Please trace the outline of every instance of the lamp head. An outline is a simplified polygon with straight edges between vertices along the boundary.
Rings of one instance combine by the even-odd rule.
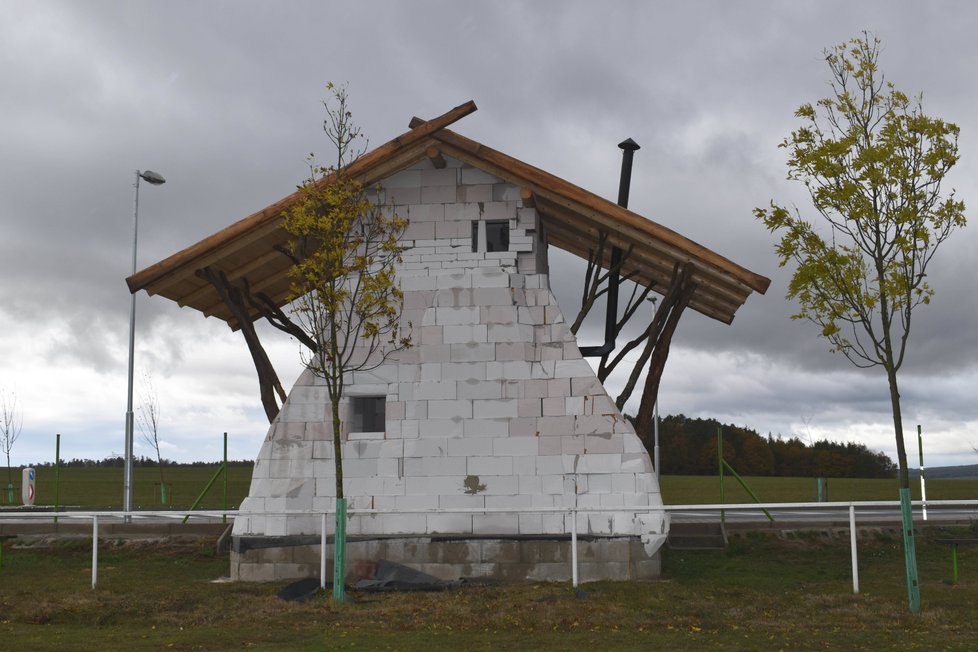
[[[147,170],[139,173],[139,177],[145,181],[153,185],[161,185],[166,182],[165,178],[160,174],[150,170]]]

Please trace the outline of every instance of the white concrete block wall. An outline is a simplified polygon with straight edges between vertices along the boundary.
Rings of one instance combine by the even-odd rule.
[[[383,433],[352,433],[343,425],[344,489],[354,507],[397,510],[465,508],[622,507],[621,511],[579,517],[581,533],[642,535],[650,555],[664,539],[668,525],[663,511],[640,515],[627,507],[662,505],[659,489],[645,449],[584,360],[549,287],[545,246],[541,246],[539,215],[519,202],[519,189],[483,171],[448,158],[445,169],[434,169],[426,160],[383,181],[380,199],[410,221],[399,279],[404,295],[403,325],[410,323],[413,345],[373,371],[353,374],[346,396],[386,396],[386,427]],[[331,509],[335,486],[330,410],[323,383],[307,371],[299,378],[278,418],[271,426],[256,463],[250,494],[240,509],[249,516],[235,520],[235,535],[285,535],[318,533],[318,519],[262,515],[268,511]],[[349,534],[553,534],[565,532],[570,519],[556,514],[403,514],[355,517],[349,522]],[[509,220],[510,252],[472,252],[472,221]],[[345,419],[351,414],[349,404],[340,407]]]

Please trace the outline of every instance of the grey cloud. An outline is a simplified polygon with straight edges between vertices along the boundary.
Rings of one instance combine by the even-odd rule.
[[[968,2],[944,2],[924,12],[910,2],[708,2],[686,3],[415,2],[411,3],[105,2],[0,4],[1,114],[0,205],[0,316],[6,322],[37,325],[19,348],[49,350],[48,366],[67,358],[115,381],[124,374],[134,169],[162,172],[169,183],[140,191],[140,268],[187,246],[291,192],[304,176],[306,153],[329,154],[321,129],[323,85],[348,80],[355,113],[375,146],[404,131],[411,115],[431,117],[472,98],[481,110],[453,127],[460,132],[611,199],[616,195],[620,154],[615,144],[628,136],[639,142],[630,207],[774,281],[766,296],[751,296],[730,327],[690,313],[680,325],[662,392],[669,411],[713,415],[784,434],[814,412],[821,428],[844,434],[869,418],[885,425],[889,417],[885,384],[876,373],[853,370],[841,356],[829,354],[812,325],[789,320],[793,307],[783,299],[789,271],[777,267],[772,238],[750,213],[771,200],[807,207],[803,189],[785,181],[784,152],[776,146],[796,125],[793,110],[828,93],[821,51],[870,27],[884,39],[883,69],[903,90],[925,92],[925,108],[962,126],[962,161],[950,180],[970,207],[977,205],[978,125],[970,66],[978,53],[969,31],[977,10]],[[961,432],[974,417],[971,397],[978,346],[978,303],[971,299],[977,235],[969,228],[956,235],[931,269],[936,301],[917,315],[904,377],[904,396],[913,414],[940,414],[943,432]],[[243,342],[223,325],[144,294],[137,298],[138,359],[168,391],[199,390],[183,409],[205,418],[209,410],[249,421],[261,440],[255,376]],[[576,314],[583,263],[553,255],[553,284],[566,316]],[[297,348],[276,332],[262,330],[286,376],[297,374]],[[60,342],[34,342],[39,333],[63,327],[69,334]],[[117,428],[118,417],[95,409],[89,421]],[[586,327],[581,338],[594,343],[601,338],[600,319]],[[198,345],[211,338],[220,345],[221,360]],[[11,363],[0,362],[0,374],[12,375]],[[179,450],[195,448],[175,438]],[[113,438],[102,447],[122,448]]]

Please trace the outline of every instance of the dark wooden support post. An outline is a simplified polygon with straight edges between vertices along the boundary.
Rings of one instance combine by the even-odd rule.
[[[315,341],[297,324],[290,319],[281,308],[277,307],[269,296],[261,292],[252,296],[249,286],[245,283],[242,292],[249,305],[260,314],[274,327],[294,337],[314,354],[319,350]]]
[[[242,291],[231,284],[224,273],[207,267],[197,272],[214,287],[220,298],[233,315],[245,339],[254,362],[259,381],[261,400],[270,424],[274,420],[280,409],[275,396],[276,392],[284,404],[287,396],[267,355],[258,338],[253,321],[246,306]]]
[[[675,292],[664,298],[664,305],[668,301],[673,304],[662,306],[670,311],[665,324],[655,341],[636,420],[636,432],[643,441],[650,441],[652,420],[659,386],[671,345],[671,341],[681,316],[697,287],[691,280],[691,266],[687,264],[677,274],[681,275],[678,283],[673,285]]]

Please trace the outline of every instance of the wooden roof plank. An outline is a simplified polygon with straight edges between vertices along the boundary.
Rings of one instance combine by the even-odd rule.
[[[591,209],[597,214],[613,219],[618,223],[647,233],[655,238],[684,250],[710,264],[723,269],[755,291],[763,294],[769,286],[770,280],[743,267],[668,228],[651,221],[612,202],[551,174],[446,129],[433,134],[434,139],[453,146],[457,152],[465,152],[490,165],[504,174],[498,176],[511,178],[515,175],[519,177],[536,193],[552,198],[561,198]]]
[[[609,233],[609,241],[623,249],[636,244],[633,262],[626,264],[625,273],[634,272],[638,281],[667,286],[676,262],[693,262],[698,287],[689,307],[728,324],[752,291],[764,293],[771,282],[671,230],[548,173],[450,131],[446,127],[477,108],[470,101],[430,121],[412,119],[411,130],[360,157],[343,172],[370,186],[420,160],[431,160],[432,154],[450,156],[497,176],[521,188],[521,195],[535,201],[545,231],[554,245],[585,258],[588,245],[601,230]],[[289,241],[283,227],[284,213],[301,197],[298,191],[126,279],[132,292],[144,289],[151,294],[160,294],[223,320],[236,329],[235,319],[220,301],[216,291],[195,274],[207,265],[222,270],[232,280],[246,278],[253,292],[265,291],[273,301],[282,306],[288,296],[290,260],[270,248]],[[330,184],[335,178],[327,175],[316,184]]]
[[[673,263],[689,261],[695,263],[699,278],[709,279],[710,286],[716,288],[719,293],[737,298],[737,306],[742,304],[751,291],[719,270],[703,265],[698,265],[698,261],[673,250],[660,250],[662,257],[658,259],[650,254],[657,249],[654,242],[645,242],[649,249],[639,247],[632,253],[636,258],[659,269],[659,274],[671,278]],[[577,251],[562,247],[586,259],[588,255],[586,243],[596,242],[598,230],[592,231],[568,214],[560,211],[547,210],[544,214],[544,223],[550,220],[558,220],[563,229],[580,236],[582,242]],[[617,239],[613,231],[609,236],[610,244],[626,250],[630,239]],[[569,247],[573,247],[575,242],[565,239]]]
[[[300,191],[296,191],[286,197],[181,251],[147,268],[127,279],[131,292],[136,292],[178,268],[194,264],[196,270],[207,265],[206,254],[213,251],[217,246],[224,245],[251,234],[255,229],[281,218],[281,214],[299,199]],[[477,110],[475,103],[471,100],[363,155],[346,168],[345,173],[355,178],[389,159],[392,155]],[[330,176],[320,180],[321,184],[331,183],[334,179]]]

